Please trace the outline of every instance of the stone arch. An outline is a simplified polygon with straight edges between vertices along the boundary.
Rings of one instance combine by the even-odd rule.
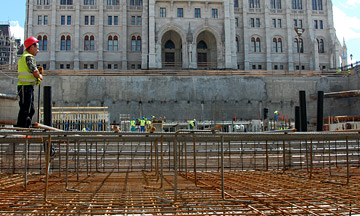
[[[159,31],[158,38],[158,43],[160,43],[161,51],[161,59],[162,67],[182,67],[183,65],[184,54],[186,49],[185,38],[185,31],[181,28],[180,27],[173,24],[172,24],[163,28]],[[171,43],[172,43],[173,47],[166,46],[164,45]]]

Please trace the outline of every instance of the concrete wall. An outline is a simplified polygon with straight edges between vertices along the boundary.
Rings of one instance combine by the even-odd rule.
[[[16,124],[17,116],[19,108],[18,103],[16,96],[17,95],[5,94],[0,93],[0,124]]]
[[[154,115],[158,117],[165,116],[167,120],[183,120],[194,118],[201,120],[232,120],[236,114],[237,119],[258,119],[262,114],[263,108],[268,108],[270,117],[275,109],[294,120],[294,112],[295,106],[299,105],[299,90],[306,90],[307,113],[311,124],[316,118],[317,101],[310,98],[311,94],[317,95],[317,91],[329,92],[360,89],[359,76],[345,77],[257,77],[235,76],[103,76],[46,76],[41,86],[52,86],[52,92],[53,106],[108,106],[111,116],[111,121],[118,121],[120,114],[128,114],[135,117]],[[360,98],[347,98],[343,99],[324,99],[324,116],[335,115],[359,115]],[[14,83],[5,79],[0,79],[0,93],[15,93]],[[35,92],[37,102],[37,88]]]

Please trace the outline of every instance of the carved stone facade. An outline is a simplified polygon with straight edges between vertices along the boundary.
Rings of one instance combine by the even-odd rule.
[[[346,46],[341,46],[334,30],[332,4],[331,0],[225,0],[190,1],[178,0],[27,0],[26,36],[34,36],[40,39],[40,50],[37,61],[48,69],[112,69],[110,70],[176,68],[185,69],[203,68],[257,70],[316,70],[340,67],[347,60],[341,58],[346,51]],[[300,37],[295,31],[295,27],[304,30]]]

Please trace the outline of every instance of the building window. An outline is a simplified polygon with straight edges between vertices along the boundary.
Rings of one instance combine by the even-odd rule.
[[[114,38],[113,36],[109,36],[108,39],[108,51],[117,51],[118,49],[118,38],[115,34]]]
[[[70,69],[70,64],[66,64],[66,69]]]
[[[301,28],[303,27],[303,24],[302,19],[299,19],[298,22],[298,27]]]
[[[118,64],[114,64],[114,69],[118,69]]]
[[[278,28],[282,28],[282,26],[281,19],[276,20],[279,22],[277,22],[277,26]]]
[[[323,0],[312,0],[312,10],[323,10],[322,1]]]
[[[262,65],[258,65],[258,69],[261,70],[262,70]]]
[[[298,20],[294,19],[294,27],[302,28],[303,24],[302,26],[302,20],[300,19]]]
[[[67,16],[67,25],[71,25],[71,16]]]
[[[118,16],[114,16],[114,25],[118,25]]]
[[[84,64],[84,69],[87,69],[88,67],[88,65],[86,64]]]
[[[175,43],[174,45],[173,41],[169,40],[165,43],[164,48],[167,49],[175,49]]]
[[[160,8],[160,17],[166,17],[166,8]]]
[[[272,27],[275,28],[276,28],[276,19],[272,19]]]
[[[284,66],[282,65],[280,65],[280,70],[284,70]]]
[[[119,5],[119,0],[107,0],[107,5]]]
[[[48,25],[48,16],[46,14],[44,17],[44,25]]]
[[[108,69],[111,69],[112,67],[111,63],[110,65],[109,63],[107,66]]]
[[[281,9],[281,0],[270,0],[272,10],[273,9]]]
[[[84,5],[95,5],[95,0],[84,0]]]
[[[137,46],[137,51],[141,51],[141,36],[138,36],[137,39],[137,44],[136,42]]]
[[[234,0],[234,7],[237,8],[238,8],[238,4],[239,6],[238,1],[239,0]]]
[[[95,25],[95,16],[91,16],[91,20],[90,24],[93,25]]]
[[[255,70],[256,70],[256,65],[252,65],[252,69]]]
[[[261,52],[261,43],[260,38],[258,38],[252,37],[251,40],[251,51],[254,52]]]
[[[135,5],[135,0],[130,0],[130,5],[133,6]]]
[[[260,0],[249,0],[249,8],[260,8]]]
[[[280,37],[278,40],[278,43],[277,52],[282,53],[283,51],[282,45],[282,41]]]
[[[256,27],[259,28],[260,26],[260,18],[256,18]]]
[[[292,9],[295,9],[302,10],[302,0],[292,0]]]
[[[276,53],[277,51],[277,39],[275,38],[273,38],[273,41],[272,52]]]
[[[252,18],[250,20],[250,27],[254,28],[255,26],[255,20],[256,19]]]
[[[66,38],[66,50],[69,51],[71,50],[71,37],[68,35]]]
[[[212,9],[212,18],[218,18],[218,9]]]
[[[131,41],[131,51],[141,51],[141,36],[132,36]]]
[[[131,25],[135,25],[135,16],[132,16],[131,19]]]
[[[39,50],[42,51],[47,51],[47,37],[45,34],[43,37],[40,35],[36,38],[40,41],[38,42],[39,46]]]
[[[60,5],[72,5],[73,4],[72,0],[60,0]]]
[[[65,36],[61,36],[61,42],[60,47],[61,45],[60,50],[64,51],[65,49]]]
[[[38,16],[38,25],[41,25],[42,23],[42,16]]]
[[[322,29],[323,29],[323,21],[321,20],[319,20],[319,28]]]
[[[89,25],[89,16],[85,16],[85,20],[84,24],[87,25]]]
[[[272,51],[275,53],[282,53],[282,42],[281,38],[273,38],[273,44],[272,49],[273,47]]]
[[[48,65],[44,64],[42,66],[45,71],[47,68],[47,66]]]
[[[278,65],[274,65],[274,70],[278,70]]]
[[[294,52],[296,53],[300,53],[298,52],[302,53],[304,52],[303,45],[303,41],[300,37],[300,39],[295,38],[294,43]]]
[[[90,64],[90,69],[94,69],[94,67],[95,69],[94,64]]]
[[[317,39],[318,45],[318,52],[320,53],[324,53],[324,43],[323,39],[319,39],[321,40]]]
[[[142,25],[142,20],[141,16],[137,16],[137,25]]]
[[[108,16],[108,25],[112,25],[112,16]]]
[[[238,27],[238,18],[235,18],[235,26]]]
[[[94,49],[94,36],[91,35],[90,37],[87,35],[86,34],[84,41],[84,50],[89,50],[93,51]]]
[[[195,18],[201,18],[201,12],[200,8],[195,8]]]
[[[235,38],[236,42],[236,51],[239,52],[240,51],[239,48],[239,41],[238,37]]]
[[[65,25],[65,16],[61,16],[61,25]]]
[[[37,0],[37,5],[49,5],[49,0]]]
[[[318,21],[316,20],[314,20],[314,28],[317,29],[318,29]]]
[[[177,8],[177,17],[182,18],[183,16],[183,8]]]
[[[64,69],[64,64],[60,64],[60,69]]]

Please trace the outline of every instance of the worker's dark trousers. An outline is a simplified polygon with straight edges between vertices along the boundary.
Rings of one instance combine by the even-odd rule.
[[[29,128],[31,124],[32,120],[32,118],[35,112],[34,103],[34,86],[30,85],[26,85],[24,86],[18,86],[18,95],[20,99],[19,101],[19,105],[20,109],[18,115],[17,123],[16,127],[22,127]]]

